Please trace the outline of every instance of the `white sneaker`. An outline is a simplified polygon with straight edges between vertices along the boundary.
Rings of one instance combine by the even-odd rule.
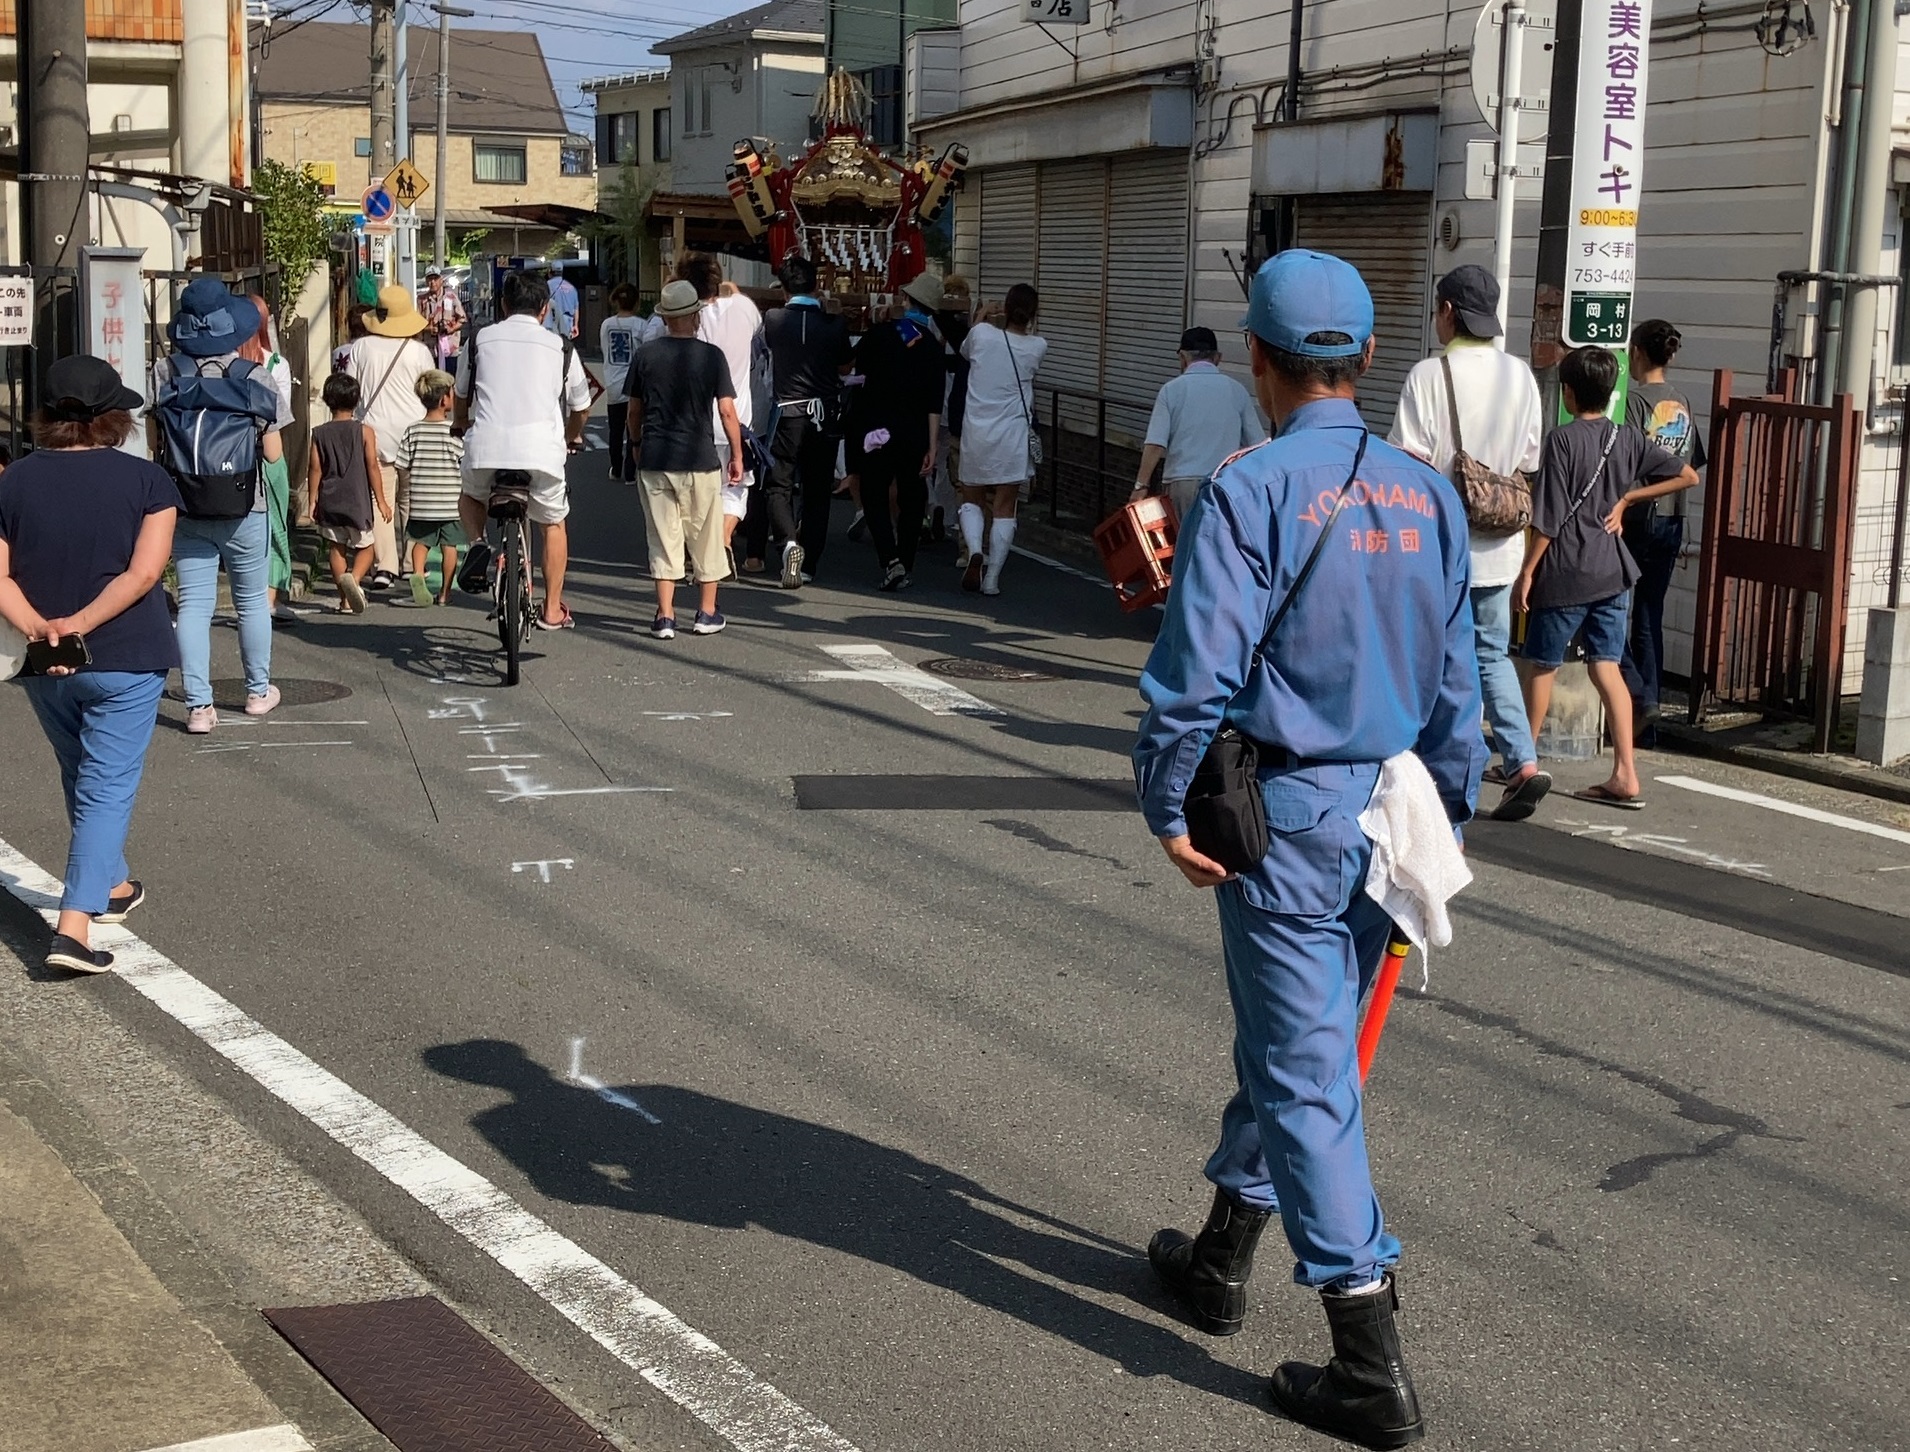
[[[190,734],[210,734],[218,725],[218,717],[216,709],[212,704],[190,708],[185,729]]]
[[[804,552],[800,544],[791,541],[785,544],[782,557],[781,584],[783,589],[792,589],[799,588],[805,578],[801,568],[804,561]]]
[[[248,716],[257,717],[267,715],[281,703],[282,693],[276,685],[269,685],[264,693],[248,694],[243,712]]]

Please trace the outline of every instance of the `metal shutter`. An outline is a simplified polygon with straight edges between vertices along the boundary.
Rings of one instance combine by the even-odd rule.
[[[981,173],[979,274],[975,298],[1000,302],[1011,285],[1032,280],[1037,267],[1036,166],[1026,165],[991,167]]]
[[[1150,404],[1159,387],[1177,372],[1176,350],[1185,324],[1185,290],[1187,259],[1187,154],[1183,151],[1119,157],[1112,159],[1109,196],[1104,391],[1111,397]]]
[[[1383,434],[1390,429],[1407,372],[1426,355],[1426,327],[1430,304],[1428,271],[1430,196],[1424,192],[1302,197],[1298,199],[1297,245],[1341,257],[1358,267],[1374,298],[1377,342],[1374,364],[1360,384],[1360,405],[1369,426]]]
[[[1102,392],[1102,308],[1107,246],[1107,163],[1098,159],[1042,163],[1039,174],[1038,277],[1032,278],[1040,294],[1039,331],[1049,346],[1040,371],[1043,383],[1089,393]]]
[[[954,237],[950,269],[968,278],[972,294],[979,278],[979,236],[981,228],[981,196],[982,180],[979,173],[969,179],[954,201]]]

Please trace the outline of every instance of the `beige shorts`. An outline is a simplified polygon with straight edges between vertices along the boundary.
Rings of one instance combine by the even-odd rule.
[[[370,529],[359,530],[349,525],[318,524],[317,528],[321,537],[329,542],[354,551],[374,547],[374,532]]]
[[[567,517],[570,507],[564,478],[530,469],[530,501],[527,512],[530,522],[541,525],[559,524]],[[479,468],[464,472],[461,488],[462,494],[488,503],[496,470]]]
[[[728,554],[723,541],[720,472],[638,471],[645,517],[651,575],[659,580],[677,580],[683,577],[686,554],[699,582],[721,581],[730,574]]]

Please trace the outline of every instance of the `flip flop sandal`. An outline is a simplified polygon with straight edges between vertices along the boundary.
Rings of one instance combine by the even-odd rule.
[[[1504,785],[1506,781],[1506,774],[1503,766],[1489,766],[1482,775],[1482,783],[1490,785]]]
[[[1642,810],[1646,804],[1642,796],[1622,796],[1599,785],[1575,791],[1570,794],[1573,799],[1630,811]]]
[[[546,631],[556,631],[574,629],[576,624],[573,615],[566,606],[561,620],[554,622],[549,621],[540,613],[533,618],[536,628]]]
[[[1507,822],[1523,821],[1532,816],[1538,805],[1552,788],[1553,779],[1548,773],[1538,771],[1510,791],[1490,813],[1491,820]]]

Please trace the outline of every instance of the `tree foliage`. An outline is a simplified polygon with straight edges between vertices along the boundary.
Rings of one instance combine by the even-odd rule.
[[[609,244],[615,259],[611,265],[624,273],[624,280],[638,283],[647,265],[659,263],[659,241],[651,234],[644,214],[650,199],[662,181],[661,175],[642,178],[636,165],[627,158],[620,165],[615,186],[600,192],[601,218],[585,223],[581,231],[594,242]]]
[[[263,220],[265,256],[282,268],[283,285],[279,310],[282,324],[296,304],[297,297],[313,267],[329,256],[331,225],[325,214],[326,197],[319,183],[310,173],[274,160],[262,159],[255,166],[251,191],[258,197]]]

